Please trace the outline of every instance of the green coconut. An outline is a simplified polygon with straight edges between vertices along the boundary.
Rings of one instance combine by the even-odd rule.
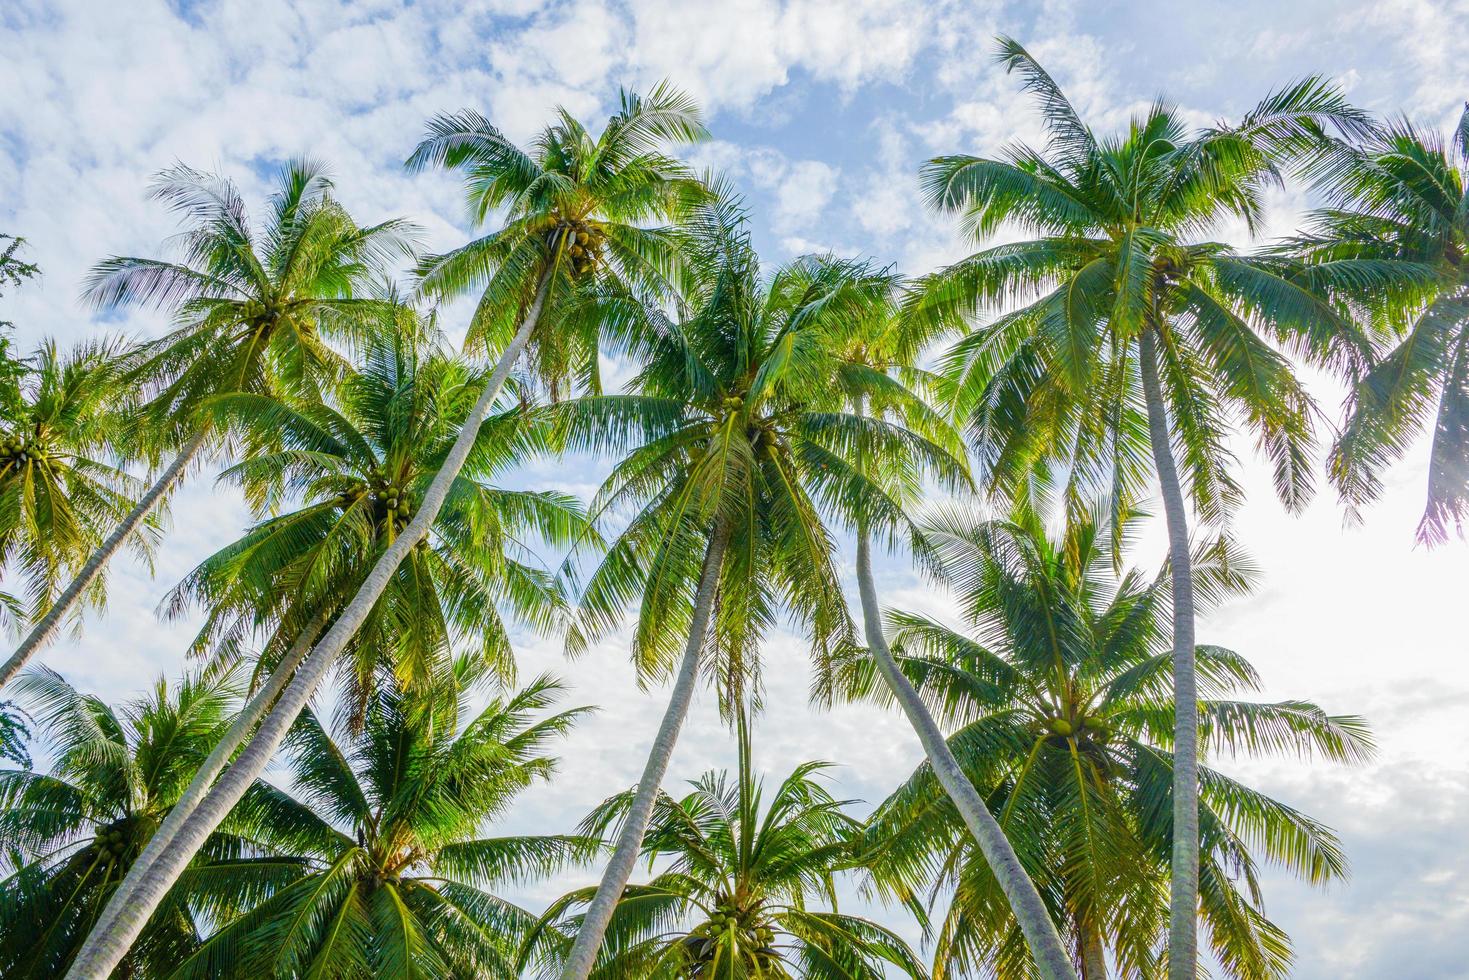
[[[1072,723],[1066,719],[1062,718],[1051,718],[1046,721],[1046,727],[1053,733],[1060,736],[1068,736],[1072,735],[1074,731],[1074,727]]]

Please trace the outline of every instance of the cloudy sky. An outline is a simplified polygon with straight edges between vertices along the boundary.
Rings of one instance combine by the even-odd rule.
[[[468,234],[456,185],[446,175],[406,176],[400,166],[430,114],[475,106],[516,138],[530,134],[559,102],[590,123],[605,115],[620,85],[643,86],[666,76],[701,99],[717,139],[693,156],[726,172],[749,197],[760,247],[771,262],[816,249],[873,256],[916,274],[963,253],[951,226],[922,209],[915,175],[921,161],[940,152],[991,152],[1015,137],[1039,141],[1036,114],[989,59],[994,34],[1014,34],[1045,63],[1096,127],[1113,127],[1163,91],[1203,123],[1238,115],[1272,88],[1308,72],[1335,78],[1360,106],[1448,127],[1468,96],[1469,4],[1462,0],[1242,0],[1228,4],[811,0],[500,2],[336,3],[12,0],[0,6],[0,231],[26,235],[45,279],[5,302],[23,345],[121,330],[144,336],[162,327],[156,315],[129,315],[103,323],[75,302],[83,270],[104,253],[153,254],[173,224],[143,197],[149,174],[178,160],[231,175],[257,200],[278,161],[305,152],[331,161],[342,199],[363,222],[404,214],[424,225],[431,247],[452,247]],[[1235,528],[1268,573],[1263,589],[1200,624],[1201,640],[1228,645],[1251,658],[1267,679],[1266,697],[1303,697],[1371,719],[1382,747],[1378,763],[1352,771],[1302,760],[1221,763],[1339,829],[1355,866],[1353,882],[1319,893],[1279,875],[1270,877],[1267,910],[1296,937],[1300,978],[1469,976],[1469,854],[1462,827],[1469,804],[1463,721],[1469,704],[1462,612],[1469,558],[1462,541],[1428,552],[1413,545],[1424,484],[1422,447],[1394,473],[1364,526],[1347,529],[1328,494],[1299,519],[1282,514],[1258,465],[1246,464],[1250,496]],[[233,538],[248,519],[242,504],[204,472],[181,494],[154,579],[124,561],[116,566],[110,611],[44,657],[79,685],[116,698],[179,666],[189,624],[159,624],[152,612],[162,593],[204,555]],[[661,692],[638,693],[620,639],[571,664],[553,642],[526,637],[520,653],[524,676],[553,669],[572,683],[571,701],[603,706],[567,743],[562,779],[530,795],[509,826],[567,829],[596,801],[635,780],[660,711]],[[837,762],[839,791],[875,804],[918,760],[917,744],[901,720],[870,709],[810,710],[802,643],[782,633],[767,643],[769,690],[756,753],[772,772],[811,757]],[[697,704],[672,766],[670,782],[733,763],[731,741],[705,697]],[[892,606],[943,611],[944,603],[897,558],[880,567],[880,585]],[[589,494],[599,473],[543,464],[523,479]],[[1274,196],[1271,230],[1288,231],[1307,199],[1292,189]],[[532,904],[583,878],[572,876],[525,890]],[[1162,549],[1156,534],[1134,558],[1151,567]]]

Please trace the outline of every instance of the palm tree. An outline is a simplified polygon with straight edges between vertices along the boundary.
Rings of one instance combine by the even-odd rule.
[[[1050,77],[1017,43],[1004,39],[1000,58],[1040,100],[1050,138],[1044,153],[1017,145],[997,159],[958,155],[935,159],[923,171],[928,194],[937,209],[962,213],[968,229],[980,236],[1007,222],[1038,237],[985,249],[933,275],[909,310],[914,317],[956,320],[1002,302],[1021,303],[970,332],[946,357],[955,385],[954,413],[970,427],[986,481],[995,489],[1025,494],[1044,481],[1061,479],[1072,512],[1107,498],[1116,528],[1155,474],[1163,501],[1171,555],[1177,730],[1171,965],[1173,980],[1193,980],[1196,970],[1197,860],[1197,729],[1188,500],[1204,523],[1220,523],[1240,497],[1227,440],[1236,416],[1252,431],[1272,467],[1276,489],[1291,510],[1302,508],[1311,489],[1312,403],[1276,343],[1309,360],[1359,372],[1371,349],[1344,311],[1324,298],[1325,274],[1279,256],[1246,256],[1203,236],[1228,218],[1254,227],[1262,211],[1262,192],[1279,177],[1273,159],[1303,152],[1330,124],[1358,133],[1366,124],[1329,86],[1309,78],[1268,97],[1236,126],[1190,133],[1173,107],[1158,101],[1120,136],[1102,138],[1085,125]],[[1358,280],[1368,280],[1382,271],[1362,268]]]
[[[227,724],[234,693],[222,675],[187,676],[173,687],[160,680],[149,693],[117,709],[78,691],[49,670],[33,669],[17,681],[17,690],[32,706],[52,764],[50,772],[0,769],[0,847],[5,855],[0,890],[0,971],[7,977],[55,978],[67,967],[107,898]],[[260,827],[245,819],[234,819],[210,838],[201,855],[150,921],[119,974],[157,976],[198,943],[209,922],[300,874],[293,861],[262,856]],[[257,814],[270,814],[273,808],[258,786],[247,799]]]
[[[359,294],[385,270],[388,259],[407,250],[411,228],[400,219],[359,227],[330,195],[331,181],[322,163],[295,159],[280,169],[262,227],[252,227],[241,195],[232,182],[181,165],[159,173],[149,196],[166,204],[187,222],[177,239],[179,261],[114,256],[98,264],[89,275],[83,298],[100,310],[135,305],[168,309],[179,323],[175,329],[141,347],[132,379],[154,395],[134,437],[176,455],[101,543],[0,671],[0,687],[11,679],[69,616],[113,555],[136,532],[206,445],[211,432],[198,418],[198,410],[210,396],[242,391],[316,397],[322,382],[342,372],[346,362],[327,342],[359,334],[364,313],[377,311],[382,303]]]
[[[939,577],[954,588],[967,628],[960,630],[922,615],[896,612],[889,621],[905,675],[952,730],[949,744],[1017,850],[1074,952],[1083,980],[1105,980],[1109,957],[1122,977],[1160,977],[1169,917],[1167,890],[1173,835],[1170,814],[1176,705],[1171,689],[1170,576],[1116,571],[1121,561],[1105,523],[1080,518],[1053,538],[1036,512],[1023,509],[1009,520],[982,521],[959,509],[938,514],[924,529],[939,558]],[[1201,767],[1200,918],[1216,958],[1232,978],[1279,978],[1290,972],[1289,938],[1263,912],[1258,859],[1277,864],[1317,885],[1343,877],[1347,866],[1334,833],[1304,814],[1207,766]],[[989,860],[976,850],[929,768],[923,766],[879,808],[868,828],[873,875],[880,887],[953,896],[938,932],[935,975],[1032,976],[1031,958]],[[1202,645],[1195,650],[1204,697],[1198,702],[1202,744],[1209,752],[1240,756],[1282,754],[1356,763],[1372,755],[1372,742],[1360,718],[1330,715],[1305,700],[1264,704],[1235,698],[1259,687],[1253,667],[1231,650]],[[1199,600],[1212,603],[1244,589],[1252,569],[1217,544],[1197,554],[1191,568]],[[854,692],[874,692],[870,668],[860,663],[850,678]]]
[[[593,501],[594,517],[616,508],[634,512],[621,535],[587,581],[569,646],[573,653],[620,624],[623,607],[634,596],[641,597],[632,650],[641,676],[676,675],[670,699],[610,861],[564,968],[567,980],[586,980],[619,897],[628,881],[701,669],[715,675],[722,705],[729,712],[748,696],[759,700],[759,641],[783,609],[809,636],[820,666],[851,633],[834,562],[832,537],[821,519],[818,504],[865,488],[844,478],[842,455],[871,428],[822,402],[831,361],[824,339],[892,287],[892,277],[851,263],[799,258],[764,279],[735,205],[719,202],[704,209],[692,233],[698,288],[685,300],[688,316],[675,324],[650,311],[633,358],[644,365],[628,394],[581,399],[561,406],[569,446],[598,453],[626,452]]]
[[[842,494],[842,500],[860,503],[850,517],[857,533],[856,570],[867,651],[919,737],[931,766],[1000,879],[1035,956],[1055,978],[1071,975],[1067,953],[1041,899],[1000,828],[944,741],[942,731],[898,666],[886,642],[871,561],[873,531],[885,532],[890,543],[907,531],[914,554],[926,558],[927,545],[905,512],[923,490],[925,477],[934,477],[951,488],[969,480],[957,434],[908,384],[941,393],[944,381],[914,366],[934,320],[898,316],[890,297],[885,297],[863,316],[840,327],[830,342],[839,366],[837,390],[848,396],[855,414],[869,417],[863,424],[882,430],[897,424],[886,453],[859,446],[856,467],[844,468],[843,477],[863,492]]]
[[[0,566],[16,569],[26,584],[32,619],[41,616],[52,602],[64,577],[82,565],[104,537],[105,530],[127,516],[142,488],[141,483],[99,456],[116,447],[127,408],[121,382],[125,361],[123,345],[117,341],[88,342],[62,354],[53,342],[44,343],[29,361],[18,410],[0,422]],[[146,525],[147,534],[134,540],[146,560],[158,528],[156,522]],[[99,576],[82,598],[100,604],[106,595]],[[16,622],[22,622],[21,604],[16,603]]]
[[[410,521],[379,556],[355,595],[307,656],[248,745],[177,834],[168,853],[150,867],[125,908],[78,961],[74,977],[106,977],[136,935],[142,918],[162,897],[187,860],[267,764],[328,669],[365,621],[412,548],[429,532],[474,444],[478,429],[525,350],[549,351],[564,347],[563,329],[585,337],[588,304],[580,298],[627,284],[661,285],[675,264],[672,237],[647,224],[676,219],[700,186],[684,167],[660,152],[667,142],[701,137],[704,132],[693,103],[673,89],[660,85],[646,98],[624,92],[619,110],[596,139],[562,111],[560,122],[542,133],[531,154],[519,149],[479,115],[469,111],[437,119],[409,162],[410,169],[437,164],[466,169],[474,216],[481,221],[496,207],[507,213],[504,228],[445,255],[424,262],[423,292],[436,297],[479,286],[484,290],[470,328],[470,344],[500,350],[496,364]],[[562,310],[581,313],[562,323]]]
[[[218,396],[209,407],[211,422],[254,443],[275,443],[275,451],[253,454],[220,477],[238,484],[261,512],[275,513],[200,564],[164,600],[172,616],[199,607],[206,615],[194,646],[232,664],[253,637],[264,641],[255,669],[254,695],[210,754],[118,892],[119,908],[150,866],[165,852],[218,776],[274,702],[325,627],[355,593],[375,560],[411,519],[416,502],[442,465],[483,385],[482,373],[451,357],[411,311],[399,311],[395,325],[368,340],[360,370],[340,383],[334,402],[289,405],[255,393]],[[535,540],[560,549],[588,535],[577,503],[561,493],[505,490],[485,482],[543,444],[518,408],[487,420],[429,535],[413,549],[342,656],[349,691],[340,703],[358,729],[374,688],[388,678],[412,692],[448,671],[454,651],[472,644],[481,663],[508,681],[515,667],[501,608],[545,631],[562,619],[568,607],[559,587],[534,561]]]
[[[1425,543],[1442,542],[1450,524],[1460,525],[1469,499],[1469,277],[1469,106],[1447,140],[1416,128],[1409,120],[1394,121],[1357,142],[1338,141],[1323,155],[1321,181],[1329,206],[1313,213],[1310,232],[1283,242],[1283,250],[1326,268],[1386,263],[1398,268],[1405,278],[1401,289],[1363,298],[1355,284],[1344,284],[1350,298],[1362,301],[1399,331],[1398,343],[1352,385],[1347,423],[1334,448],[1328,472],[1354,509],[1377,495],[1381,468],[1400,457],[1420,428],[1432,426],[1427,504],[1417,533]]]
[[[543,754],[549,742],[564,735],[586,708],[535,718],[557,698],[562,686],[545,676],[473,713],[467,681],[484,670],[465,657],[440,676],[435,685],[410,698],[389,684],[372,695],[361,731],[343,727],[334,738],[309,709],[297,722],[287,743],[293,789],[287,799],[302,875],[217,931],[171,973],[169,977],[364,976],[482,977],[515,980],[515,956],[536,917],[493,893],[495,888],[552,872],[595,851],[596,840],[572,836],[485,837],[484,823],[503,814],[525,787],[554,774],[555,760]]]
[[[662,868],[648,884],[629,886],[618,903],[592,976],[598,980],[742,980],[756,978],[882,980],[890,966],[913,978],[927,977],[921,963],[901,938],[876,922],[840,912],[833,897],[839,873],[852,867],[862,840],[862,824],[843,811],[850,802],[833,798],[818,778],[828,765],[813,761],[796,766],[765,805],[762,784],[752,771],[747,723],[739,714],[739,767],[732,781],[727,773],[707,772],[681,800],[660,792],[642,851]],[[578,924],[572,909],[592,899],[590,887],[555,901],[543,918],[543,930],[526,952],[552,966],[567,947],[550,923]],[[634,794],[627,791],[605,802],[582,823],[583,833],[600,836],[627,816]]]

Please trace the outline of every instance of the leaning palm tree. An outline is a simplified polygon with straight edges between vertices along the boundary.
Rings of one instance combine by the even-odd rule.
[[[722,201],[703,210],[693,232],[697,290],[683,301],[689,313],[677,324],[649,311],[634,356],[643,366],[628,394],[581,399],[561,406],[570,447],[605,453],[625,452],[596,497],[593,516],[615,509],[632,512],[631,519],[584,587],[578,624],[569,637],[573,652],[619,625],[626,602],[641,597],[632,651],[642,677],[675,676],[669,702],[601,884],[588,908],[563,973],[570,980],[585,980],[636,860],[662,779],[702,670],[713,677],[727,712],[759,690],[758,643],[783,609],[808,634],[820,664],[850,637],[851,625],[841,598],[830,533],[820,515],[820,504],[836,492],[863,492],[832,466],[864,435],[890,450],[855,417],[833,409],[822,393],[832,363],[825,343],[837,326],[891,289],[891,277],[850,263],[814,258],[796,260],[764,278],[736,206]]]
[[[661,869],[647,884],[629,886],[617,905],[592,975],[597,980],[814,980],[831,977],[876,980],[895,975],[926,978],[922,964],[903,940],[877,922],[839,911],[834,896],[839,873],[852,868],[862,841],[862,824],[843,811],[850,802],[833,798],[818,778],[828,766],[814,761],[795,767],[765,803],[762,784],[752,770],[747,722],[739,716],[739,767],[732,780],[727,773],[707,772],[681,800],[660,792],[643,845],[644,855]],[[575,930],[579,917],[572,910],[590,901],[594,889],[576,891],[552,904],[527,954],[553,973],[566,947],[560,927]],[[634,793],[626,792],[606,801],[582,823],[583,833],[600,836],[627,817]]]
[[[438,164],[466,170],[473,213],[481,221],[498,207],[506,213],[504,227],[451,253],[428,260],[423,267],[423,291],[435,297],[481,287],[483,291],[469,330],[470,346],[499,352],[494,369],[408,523],[380,555],[358,591],[302,663],[250,743],[179,832],[171,848],[140,881],[130,903],[78,961],[74,977],[105,977],[126,951],[142,920],[161,898],[191,855],[265,766],[329,668],[367,618],[410,551],[428,533],[472,450],[481,423],[525,351],[574,349],[563,333],[586,340],[594,296],[604,292],[621,295],[662,288],[676,267],[674,241],[650,223],[673,220],[700,194],[700,185],[684,167],[661,152],[668,142],[700,138],[704,131],[694,104],[667,86],[658,86],[647,98],[624,92],[619,110],[595,139],[566,113],[540,136],[532,152],[523,152],[475,112],[437,118],[409,162],[411,169]],[[567,359],[552,357],[538,362],[553,366]]]
[[[1367,502],[1380,490],[1380,470],[1401,455],[1422,427],[1431,427],[1433,435],[1428,464],[1428,496],[1418,535],[1426,543],[1442,542],[1451,524],[1461,525],[1469,501],[1469,288],[1469,111],[1469,104],[1447,140],[1419,129],[1407,120],[1396,121],[1356,143],[1337,142],[1322,157],[1322,181],[1329,206],[1313,213],[1309,232],[1283,242],[1284,249],[1317,265],[1388,263],[1399,268],[1415,287],[1367,298],[1371,310],[1399,332],[1398,343],[1355,382],[1350,392],[1349,419],[1331,454],[1330,475],[1353,508]],[[1360,301],[1358,291],[1345,283],[1347,296]]]
[[[504,814],[524,788],[555,773],[555,760],[543,754],[549,743],[565,734],[585,708],[536,718],[561,694],[560,684],[543,677],[472,712],[468,680],[484,670],[467,657],[442,674],[433,687],[410,697],[389,685],[373,694],[361,731],[344,726],[334,737],[310,710],[297,721],[287,744],[293,788],[286,800],[302,873],[259,904],[225,924],[166,976],[174,978],[318,977],[475,977],[515,980],[515,955],[535,922],[535,916],[496,894],[494,889],[553,872],[596,851],[596,839],[576,836],[484,836],[486,822]]]
[[[33,709],[43,748],[54,760],[48,773],[17,769],[0,770],[0,847],[5,854],[0,885],[0,973],[13,978],[56,978],[66,969],[108,897],[228,722],[235,693],[221,675],[192,676],[173,686],[160,681],[149,693],[117,709],[78,691],[49,670],[33,669],[17,681],[17,692]],[[240,818],[213,833],[201,855],[148,924],[121,968],[128,975],[159,976],[196,946],[210,923],[300,875],[296,860],[262,855],[260,826]],[[273,813],[273,803],[259,786],[247,798],[257,816]]]
[[[249,699],[134,866],[113,904],[122,908],[144,873],[169,847],[210,786],[271,706],[321,633],[357,591],[378,555],[401,533],[452,446],[483,385],[482,373],[446,353],[431,328],[406,309],[396,314],[394,327],[368,340],[360,370],[341,383],[333,403],[287,404],[251,393],[217,397],[210,407],[212,421],[250,441],[277,446],[224,471],[220,479],[238,484],[259,510],[272,513],[238,540],[205,559],[164,600],[172,616],[201,608],[206,615],[194,646],[229,665],[254,638],[262,642]],[[537,428],[514,406],[487,419],[431,530],[410,553],[339,660],[348,685],[338,704],[358,728],[374,689],[386,679],[412,692],[447,671],[455,651],[473,647],[478,661],[508,681],[515,667],[502,611],[546,631],[567,612],[562,590],[534,560],[536,542],[561,549],[588,536],[576,502],[560,493],[502,489],[486,482],[543,445]]]
[[[0,421],[0,569],[13,569],[25,583],[30,620],[38,619],[51,606],[66,576],[79,568],[102,541],[107,529],[126,517],[143,488],[139,482],[104,457],[117,446],[128,408],[122,379],[126,364],[124,344],[114,341],[83,343],[70,352],[61,353],[53,342],[44,343],[30,359],[18,409]],[[146,534],[134,538],[141,557],[148,559],[158,529],[156,521],[145,525]],[[104,579],[96,576],[82,599],[99,605],[105,600]]]
[[[1073,512],[1107,498],[1116,528],[1155,475],[1162,494],[1171,555],[1175,678],[1178,703],[1171,962],[1174,980],[1193,980],[1196,971],[1197,845],[1197,728],[1188,502],[1205,523],[1221,523],[1241,495],[1228,442],[1236,418],[1246,425],[1271,463],[1277,492],[1292,511],[1302,507],[1312,489],[1312,404],[1280,346],[1311,361],[1360,373],[1372,347],[1338,306],[1323,299],[1328,271],[1304,268],[1289,258],[1244,255],[1204,236],[1228,219],[1257,223],[1265,189],[1279,179],[1274,159],[1301,152],[1331,124],[1358,133],[1366,124],[1329,86],[1309,78],[1267,98],[1234,127],[1190,132],[1173,106],[1159,101],[1118,137],[1099,136],[1086,126],[1055,83],[1021,46],[1005,39],[1000,58],[1039,98],[1050,137],[1044,153],[1016,145],[997,158],[940,157],[925,167],[924,180],[933,206],[960,214],[977,236],[1007,223],[1039,237],[988,248],[933,275],[909,310],[914,317],[958,320],[1005,302],[1021,305],[990,319],[951,349],[946,362],[955,384],[954,411],[971,430],[985,480],[995,489],[1022,494],[1058,478]],[[1361,283],[1385,275],[1379,267],[1353,270]]]
[[[889,690],[915,730],[934,771],[1002,885],[1033,954],[1046,975],[1064,977],[1071,973],[1066,951],[1039,894],[1000,827],[954,757],[935,719],[899,668],[886,642],[871,560],[874,535],[881,534],[891,543],[906,532],[913,554],[927,558],[928,545],[908,515],[909,508],[923,492],[926,478],[952,488],[968,479],[956,433],[944,418],[938,416],[909,384],[941,393],[945,383],[914,366],[933,319],[897,316],[890,296],[881,298],[864,316],[841,326],[831,341],[837,364],[835,391],[851,402],[853,411],[875,430],[897,425],[904,438],[889,441],[897,451],[874,451],[859,441],[854,466],[832,460],[844,481],[862,491],[838,496],[856,530],[856,572],[867,650]]]
[[[1087,518],[1074,521],[1053,537],[1033,510],[992,522],[954,508],[937,515],[924,527],[966,623],[962,630],[918,614],[894,613],[889,621],[904,673],[952,731],[948,742],[1026,864],[1086,980],[1106,980],[1109,959],[1121,977],[1161,977],[1168,918],[1175,699],[1170,688],[1170,575],[1119,574],[1108,529]],[[1201,768],[1200,919],[1226,976],[1281,979],[1290,973],[1290,939],[1264,915],[1259,872],[1262,859],[1318,885],[1342,878],[1347,866],[1334,833],[1293,808],[1207,766]],[[993,868],[969,839],[960,816],[924,766],[882,805],[870,823],[868,856],[876,883],[904,894],[928,888],[949,907],[937,932],[935,975],[1033,976],[1032,961]],[[1257,674],[1238,653],[1202,645],[1196,652],[1203,696],[1198,702],[1203,746],[1211,753],[1232,756],[1284,755],[1354,762],[1370,757],[1373,744],[1360,718],[1328,715],[1309,701],[1262,703],[1234,698],[1258,688]],[[1246,585],[1251,569],[1217,545],[1198,554],[1192,568],[1198,595],[1213,603]],[[869,668],[859,662],[851,677],[854,692],[878,693]]]
[[[133,435],[135,441],[174,455],[145,493],[98,546],[0,671],[0,686],[15,675],[71,614],[118,549],[132,537],[205,447],[212,432],[199,416],[201,405],[213,395],[244,391],[315,397],[323,381],[341,373],[346,362],[327,342],[359,334],[364,312],[376,311],[382,303],[363,294],[396,255],[406,254],[411,228],[401,219],[360,227],[330,195],[331,180],[320,162],[296,159],[282,167],[262,225],[253,227],[238,189],[229,180],[181,166],[159,173],[150,194],[184,218],[187,228],[177,237],[178,261],[116,256],[97,264],[88,279],[83,298],[101,310],[135,305],[169,310],[179,325],[136,351],[133,379],[153,396]]]

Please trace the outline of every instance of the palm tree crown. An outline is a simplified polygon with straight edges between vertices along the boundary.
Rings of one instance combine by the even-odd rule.
[[[25,583],[32,615],[45,612],[64,578],[81,566],[108,530],[130,511],[143,485],[106,458],[123,435],[127,405],[120,392],[127,359],[122,343],[115,341],[85,343],[64,354],[52,343],[45,343],[32,358],[23,383],[18,411],[0,421],[0,567],[16,571]],[[133,542],[146,560],[159,529],[155,520]],[[104,580],[98,577],[89,591],[89,599],[100,604],[105,597]],[[19,623],[21,606],[0,603],[0,616],[14,614]]]
[[[703,556],[714,537],[724,538],[709,654],[727,709],[759,685],[758,641],[784,608],[809,632],[819,663],[852,632],[842,600],[831,535],[821,515],[822,505],[842,501],[852,509],[874,491],[860,479],[851,456],[859,440],[882,450],[918,443],[901,429],[852,415],[830,389],[836,362],[827,341],[847,322],[892,290],[893,277],[862,265],[817,257],[794,260],[766,279],[735,211],[724,205],[709,209],[699,230],[702,280],[689,314],[676,324],[650,313],[638,351],[644,367],[630,384],[633,394],[583,399],[562,407],[570,446],[595,451],[619,450],[636,440],[601,488],[592,506],[594,516],[624,507],[634,515],[584,587],[572,649],[618,624],[626,600],[641,595],[634,647],[639,669],[656,674],[669,669],[686,637]],[[872,387],[872,377],[854,374],[847,380]]]
[[[280,447],[251,457],[223,472],[222,479],[239,484],[259,509],[276,512],[193,570],[166,601],[175,613],[197,604],[208,612],[198,643],[230,654],[253,633],[267,636],[267,663],[293,644],[304,623],[323,611],[329,616],[350,598],[378,556],[411,519],[425,487],[438,471],[483,386],[482,373],[446,353],[428,326],[406,311],[366,344],[359,370],[343,381],[331,402],[291,405],[256,394],[218,397],[211,412],[225,424]],[[386,672],[403,684],[423,683],[448,668],[454,649],[473,644],[481,661],[508,679],[515,671],[503,609],[542,629],[554,625],[567,608],[559,586],[538,562],[536,540],[561,548],[587,535],[581,509],[571,497],[555,492],[503,489],[487,482],[545,446],[535,422],[513,404],[484,423],[465,467],[453,483],[431,531],[410,553],[348,649],[352,713],[359,720],[373,686]]]
[[[226,726],[234,695],[225,677],[188,676],[175,686],[160,681],[149,693],[117,709],[81,693],[50,671],[33,669],[18,680],[16,690],[32,707],[53,763],[49,772],[0,769],[0,847],[5,855],[0,892],[0,971],[7,977],[50,978],[63,974],[106,900]],[[241,813],[210,838],[202,854],[149,924],[123,965],[127,972],[158,976],[194,948],[210,925],[300,872],[289,863],[259,858],[273,838]],[[255,815],[272,811],[258,788],[246,798]]]
[[[332,180],[323,163],[299,158],[281,167],[261,225],[253,226],[240,191],[230,180],[180,165],[158,174],[150,195],[173,209],[187,224],[175,240],[180,255],[178,261],[114,256],[96,265],[86,283],[85,299],[102,309],[135,304],[170,310],[180,326],[145,345],[138,373],[157,393],[151,411],[159,422],[189,421],[210,395],[244,391],[299,397],[318,397],[322,382],[337,378],[348,364],[330,342],[354,339],[384,304],[369,293],[389,270],[392,259],[409,255],[414,228],[400,218],[360,227],[331,195]]]
[[[959,510],[937,516],[924,529],[940,559],[940,576],[954,587],[969,628],[960,631],[921,614],[892,613],[893,642],[908,677],[953,732],[949,743],[1019,852],[1089,980],[1105,979],[1108,957],[1123,976],[1156,977],[1168,921],[1167,884],[1171,846],[1173,703],[1169,638],[1169,577],[1117,574],[1107,528],[1083,519],[1053,539],[1035,513],[1023,510],[1010,521],[977,521]],[[1345,862],[1334,833],[1303,814],[1217,771],[1201,767],[1200,914],[1219,962],[1232,977],[1285,977],[1291,960],[1289,939],[1263,912],[1257,856],[1319,884],[1345,875]],[[1013,916],[953,809],[925,766],[881,806],[868,829],[874,878],[901,893],[924,886],[952,899],[938,934],[935,974],[1027,977],[1031,968]],[[1199,706],[1202,745],[1211,753],[1318,755],[1336,761],[1359,761],[1371,755],[1372,743],[1360,718],[1329,715],[1310,702],[1256,703],[1231,697],[1258,687],[1257,674],[1238,653],[1201,645],[1196,654],[1203,693]],[[1193,566],[1197,594],[1210,603],[1240,590],[1250,567],[1217,546],[1197,554]],[[856,692],[877,691],[865,664],[852,672]]]
[[[956,384],[956,414],[972,427],[983,473],[997,487],[1011,487],[1031,477],[1036,457],[1064,460],[1070,496],[1083,510],[1094,500],[1111,496],[1121,514],[1146,477],[1147,429],[1139,375],[1139,340],[1154,337],[1162,386],[1192,501],[1201,517],[1217,520],[1240,497],[1226,440],[1234,418],[1247,422],[1272,463],[1278,492],[1291,507],[1302,505],[1310,492],[1311,401],[1276,344],[1319,362],[1361,365],[1368,349],[1347,315],[1320,297],[1318,276],[1279,256],[1247,256],[1204,236],[1235,219],[1254,229],[1263,212],[1263,193],[1280,179],[1275,159],[1331,121],[1358,133],[1364,125],[1335,92],[1311,78],[1268,97],[1235,127],[1190,132],[1173,106],[1158,101],[1120,136],[1100,136],[1084,123],[1049,76],[1017,43],[1005,41],[1000,58],[1039,99],[1050,136],[1044,152],[1016,144],[997,159],[958,155],[937,158],[924,168],[923,180],[934,207],[962,215],[967,229],[980,236],[1007,225],[1038,236],[986,249],[929,277],[909,310],[923,318],[950,318],[1014,300],[1021,305],[975,330],[945,357]]]
[[[667,297],[677,278],[677,236],[657,223],[676,221],[708,195],[689,167],[663,152],[667,143],[691,143],[707,137],[697,105],[665,82],[644,95],[623,90],[617,109],[597,136],[564,110],[522,150],[473,109],[436,117],[406,165],[413,171],[438,166],[464,171],[470,220],[479,225],[498,212],[504,219],[499,229],[446,254],[426,257],[420,265],[420,287],[427,296],[445,297],[472,290],[481,292],[466,338],[472,349],[505,350],[537,294],[545,295],[544,310],[528,345],[528,379],[544,382],[554,396],[562,394],[569,378],[598,390],[598,340],[616,333],[625,305]]]
[[[645,978],[720,980],[845,977],[854,980],[881,980],[890,965],[911,978],[927,975],[903,940],[874,922],[838,911],[833,894],[838,873],[852,866],[861,838],[862,825],[843,811],[850,802],[834,799],[818,779],[826,763],[803,763],[786,776],[766,805],[761,781],[752,773],[748,730],[743,716],[739,723],[739,767],[732,780],[727,773],[706,773],[681,800],[661,793],[642,850],[661,869],[649,883],[629,886],[615,911],[593,979],[602,980]],[[633,794],[623,793],[605,802],[582,823],[584,833],[601,836],[625,815]],[[577,919],[568,911],[591,898],[591,888],[554,902],[543,920]],[[539,945],[542,955],[554,962],[555,936],[549,932]],[[830,901],[830,911],[811,906]]]
[[[1370,292],[1354,281],[1342,282],[1340,289],[1399,332],[1397,343],[1357,379],[1351,391],[1348,423],[1335,445],[1329,472],[1351,506],[1359,505],[1379,492],[1381,468],[1400,456],[1420,428],[1431,427],[1428,498],[1418,534],[1427,542],[1441,542],[1450,524],[1460,524],[1469,502],[1469,341],[1469,121],[1469,104],[1447,141],[1404,120],[1389,123],[1357,143],[1335,142],[1322,157],[1320,178],[1329,205],[1313,213],[1307,233],[1285,240],[1280,247],[1322,267],[1391,265],[1399,275],[1393,289]]]
[[[565,734],[585,708],[536,718],[562,693],[559,683],[544,677],[473,712],[469,684],[481,671],[468,660],[459,660],[431,693],[410,698],[386,687],[373,696],[362,732],[341,731],[334,739],[309,710],[293,728],[288,747],[294,788],[289,796],[278,790],[280,832],[288,826],[305,873],[211,936],[171,977],[295,976],[515,978],[514,957],[535,918],[489,890],[553,870],[594,850],[597,842],[575,837],[484,837],[484,823],[501,815],[527,786],[554,773],[555,760],[543,754],[549,743]]]

